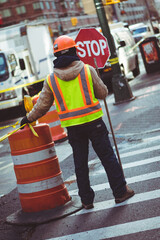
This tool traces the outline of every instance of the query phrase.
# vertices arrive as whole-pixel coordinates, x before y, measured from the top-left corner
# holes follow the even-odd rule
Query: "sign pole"
[[[107,104],[106,100],[104,98],[104,103],[107,115],[109,122],[110,127],[113,138],[114,143],[117,155],[118,160],[121,168],[122,170],[123,175],[124,177],[124,173],[121,161],[119,152],[116,141],[115,136],[113,129],[111,120]],[[97,73],[99,76],[100,78],[100,76],[96,60],[96,58],[94,58],[94,61]]]

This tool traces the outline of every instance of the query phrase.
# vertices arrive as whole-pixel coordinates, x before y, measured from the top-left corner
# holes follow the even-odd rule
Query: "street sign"
[[[95,67],[95,64],[94,57],[96,60],[98,68],[103,68],[110,55],[110,51],[108,45],[107,39],[98,31],[94,28],[89,28],[87,29],[81,29],[78,34],[75,40],[76,44],[78,45],[77,52],[77,53],[79,57],[83,62],[92,66]]]

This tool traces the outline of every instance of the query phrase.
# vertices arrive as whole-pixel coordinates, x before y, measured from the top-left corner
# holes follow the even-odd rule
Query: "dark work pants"
[[[94,190],[90,187],[89,174],[88,161],[89,147],[89,140],[91,141],[92,145],[104,168],[108,177],[109,183],[113,193],[114,197],[121,197],[126,190],[125,186],[126,182],[123,176],[122,170],[118,162],[111,145],[108,135],[108,131],[102,119],[98,119],[98,120],[85,124],[69,127],[67,127],[68,135],[69,142],[73,150],[73,154],[78,187],[79,189],[79,195],[81,200],[84,204],[88,204],[93,203],[94,197]]]

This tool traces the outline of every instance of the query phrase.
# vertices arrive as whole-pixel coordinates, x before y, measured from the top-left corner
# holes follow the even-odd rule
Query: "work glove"
[[[26,123],[30,123],[30,122],[27,117],[26,115],[25,117],[23,117],[20,123],[20,126],[22,126]],[[25,127],[20,128],[23,129]]]

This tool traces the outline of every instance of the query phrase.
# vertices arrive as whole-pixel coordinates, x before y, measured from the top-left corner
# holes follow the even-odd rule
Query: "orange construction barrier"
[[[59,164],[51,134],[48,124],[43,123],[38,125],[34,126],[34,130],[35,130],[39,137],[34,136],[29,127],[27,125],[23,130],[19,130],[8,138],[10,143],[11,153],[14,165],[15,174],[17,179],[17,186],[20,198],[21,205],[24,212],[37,212],[43,210],[51,209],[56,207],[61,206],[71,200],[71,198],[64,183],[62,177],[62,173]]]
[[[67,134],[61,126],[61,125],[58,114],[56,108],[55,103],[53,103],[53,104],[49,110],[45,115],[38,119],[38,122],[41,123],[45,123],[49,124],[51,131],[52,137],[54,142],[58,142],[63,141],[67,139]],[[33,104],[35,105],[37,101],[39,96],[37,95],[33,97],[32,98]]]

